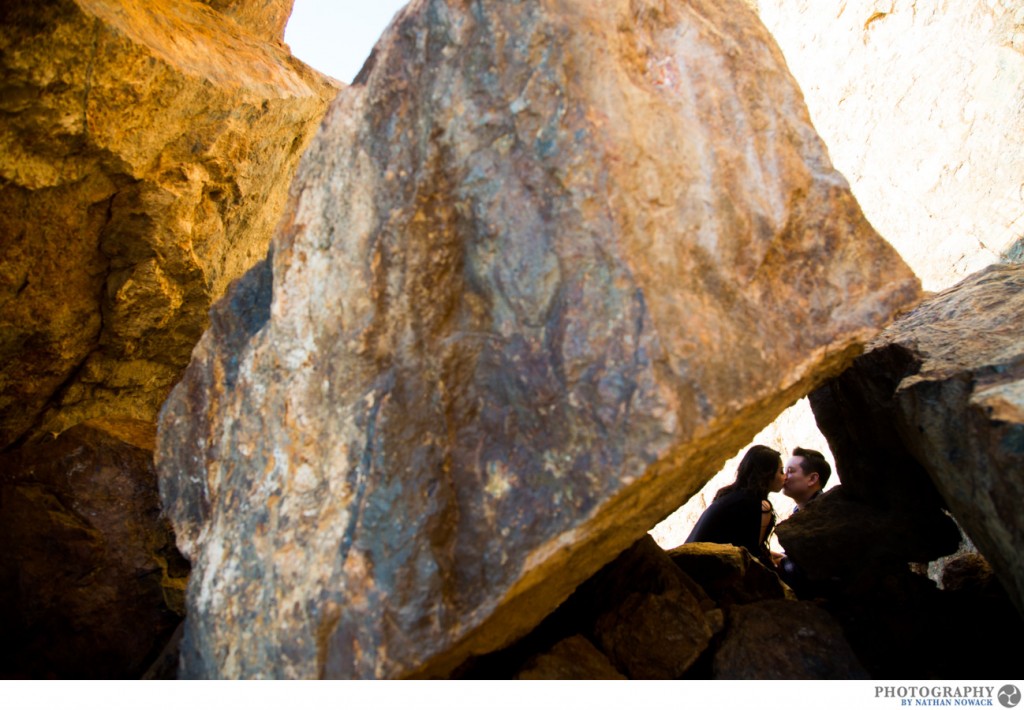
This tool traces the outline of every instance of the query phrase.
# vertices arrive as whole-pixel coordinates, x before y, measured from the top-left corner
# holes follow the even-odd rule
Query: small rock
[[[772,599],[795,599],[793,591],[786,586],[774,571],[768,569],[743,548],[719,543],[688,543],[668,551],[673,562],[700,586],[713,599],[715,604],[722,607]]]

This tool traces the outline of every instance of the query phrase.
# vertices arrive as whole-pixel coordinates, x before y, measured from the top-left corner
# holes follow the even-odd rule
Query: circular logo
[[[1005,685],[998,692],[997,697],[1000,703],[1003,707],[1010,708],[1016,707],[1020,703],[1021,697],[1021,693],[1020,689],[1013,685]]]

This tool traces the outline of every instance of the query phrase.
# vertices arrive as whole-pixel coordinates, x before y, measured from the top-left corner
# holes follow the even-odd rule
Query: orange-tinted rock
[[[917,302],[918,281],[866,221],[811,126],[798,91],[765,29],[742,3],[451,3],[417,0],[397,16],[356,85],[342,90],[303,162],[271,258],[244,278],[218,306],[186,376],[163,410],[158,458],[163,496],[184,551],[195,562],[181,672],[190,677],[383,677],[444,675],[466,658],[505,646],[531,628],[586,579],[674,509],[781,410],[849,362],[896,311]]]
[[[274,20],[230,19],[188,0],[134,3],[111,0],[8,1],[0,9],[0,66],[4,88],[0,96],[0,448],[95,417],[128,417],[153,420],[208,321],[207,309],[232,280],[261,258],[282,210],[290,177],[338,85],[293,59],[266,27],[251,35],[244,25],[280,24],[286,8],[257,3],[224,2],[237,17],[262,6]]]
[[[154,426],[146,422],[101,420],[78,425],[51,442],[26,447],[0,457],[0,628],[4,629],[0,650],[2,676],[34,678],[138,678],[156,657],[184,614],[184,589],[189,567],[175,549],[172,529],[161,513],[152,458]]]
[[[294,0],[199,0],[222,14],[230,17],[258,37],[279,42],[283,40],[286,25],[292,10]]]
[[[744,548],[718,543],[687,543],[667,552],[674,563],[700,586],[713,599],[715,604],[722,607],[772,599],[795,599],[793,592],[783,584],[777,574],[763,565]]]
[[[620,606],[599,618],[595,628],[595,636],[599,646],[611,660],[614,666],[622,670],[629,678],[651,680],[680,678],[694,663],[710,644],[713,630],[693,597],[674,594],[646,594],[636,593],[628,596]]]

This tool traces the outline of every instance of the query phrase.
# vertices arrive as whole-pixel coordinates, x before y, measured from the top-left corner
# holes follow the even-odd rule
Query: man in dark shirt
[[[793,513],[797,513],[821,493],[831,476],[831,467],[819,451],[798,447],[793,450],[791,458],[787,461],[784,470],[785,480],[782,492],[796,502]],[[801,597],[813,596],[815,589],[801,569],[787,556],[781,556],[778,560],[778,571],[781,578]]]
[[[826,485],[831,475],[831,467],[820,452],[814,450],[798,447],[793,450],[792,456],[787,462],[784,469],[785,481],[782,492],[797,503],[793,512],[797,512],[813,499],[819,495]]]

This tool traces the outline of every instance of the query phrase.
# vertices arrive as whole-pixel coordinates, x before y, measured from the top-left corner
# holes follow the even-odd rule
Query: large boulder
[[[880,494],[877,499],[853,497],[845,484],[827,491],[803,509],[778,525],[776,534],[787,555],[799,568],[790,581],[802,597],[835,593],[850,594],[876,586],[881,578],[895,570],[905,570],[910,562],[925,563],[956,552],[962,537],[955,522],[938,506],[924,508],[919,501],[927,496],[908,497],[903,505],[887,505],[880,502],[888,480],[900,478],[907,471],[882,458],[876,463]]]
[[[72,427],[54,441],[24,447],[0,457],[0,628],[4,629],[0,643],[0,663],[4,677],[45,678],[139,678],[165,645],[184,614],[184,591],[189,567],[177,551],[171,526],[162,514],[152,460],[155,429],[152,423],[127,420],[95,420]]]
[[[903,491],[903,501],[892,499],[891,510],[898,513],[901,507],[914,508],[920,499],[938,499],[953,515],[993,568],[1019,610],[1024,616],[1024,562],[1019,553],[1024,541],[1024,513],[1016,503],[1024,493],[1024,325],[1024,265],[993,265],[930,299],[889,327],[850,369],[811,395],[811,403],[823,432],[828,437],[846,488],[851,478],[862,491]]]
[[[842,176],[832,169],[777,48],[754,14],[738,2],[472,3],[414,0],[393,21],[355,85],[342,91],[302,163],[272,253],[219,303],[186,375],[162,410],[158,458],[163,498],[193,569],[181,669],[186,677],[391,677],[444,675],[469,656],[499,648],[525,633],[589,576],[691,496],[717,468],[785,407],[846,365],[890,318],[919,299],[918,280],[864,219]]]
[[[231,13],[230,18],[201,3],[179,0],[141,3],[118,0],[8,0],[0,8],[0,366],[0,449],[98,417],[127,417],[155,422],[159,407],[189,361],[190,351],[208,323],[207,310],[228,284],[261,258],[282,210],[291,174],[339,85],[293,59],[278,37],[291,3],[224,1],[208,4]]]

